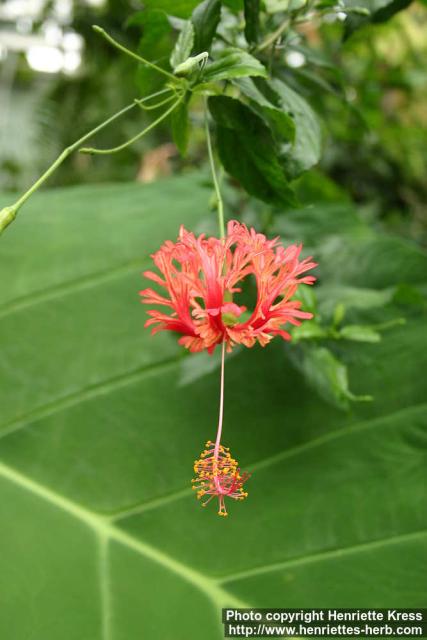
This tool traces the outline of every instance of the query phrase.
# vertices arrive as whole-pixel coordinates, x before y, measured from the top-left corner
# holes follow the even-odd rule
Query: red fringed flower
[[[279,237],[269,240],[263,235],[236,221],[229,221],[227,228],[227,236],[223,239],[195,235],[181,226],[177,242],[166,241],[160,249],[151,257],[162,276],[147,270],[144,275],[165,289],[167,295],[163,296],[152,289],[146,289],[140,292],[143,303],[166,306],[171,310],[169,314],[154,309],[147,312],[151,316],[144,326],[153,326],[152,334],[165,329],[182,334],[178,342],[194,353],[206,349],[211,354],[217,345],[225,342],[229,352],[236,343],[251,347],[258,341],[263,347],[277,335],[288,341],[291,335],[282,328],[288,323],[299,326],[300,320],[312,318],[312,314],[301,310],[299,301],[291,300],[300,283],[313,284],[315,278],[311,275],[300,276],[317,265],[310,258],[299,260],[302,246],[292,245],[285,248],[280,244]],[[257,299],[255,308],[248,319],[238,321],[247,308],[233,302],[233,295],[242,291],[238,285],[248,276],[254,276],[257,288]]]

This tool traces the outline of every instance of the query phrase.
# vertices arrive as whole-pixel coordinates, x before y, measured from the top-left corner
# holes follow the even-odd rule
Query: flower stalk
[[[93,25],[92,27],[95,32],[100,34],[106,41],[110,43],[113,47],[142,64],[151,68],[161,74],[176,82],[177,80],[176,76],[155,64],[155,63],[149,61],[137,54],[128,49],[123,45],[114,39],[107,33],[104,29],[97,25]]]
[[[214,458],[218,459],[220,443],[221,443],[222,430],[223,420],[224,396],[224,390],[225,368],[225,342],[223,342],[221,352],[221,360],[220,383],[220,394],[219,415],[217,433],[215,445],[214,450]]]
[[[225,344],[223,342],[221,356],[220,391],[219,416],[216,440],[214,444],[209,440],[199,459],[194,462],[194,470],[197,476],[192,480],[193,490],[197,490],[197,496],[199,500],[207,495],[207,499],[201,505],[206,506],[214,497],[218,498],[219,507],[218,516],[228,516],[225,500],[226,496],[235,500],[244,500],[249,494],[243,490],[244,484],[251,474],[245,473],[241,474],[236,460],[232,458],[228,448],[221,445],[224,399],[224,378]]]
[[[219,181],[216,169],[209,126],[207,103],[206,97],[204,100],[204,114],[206,138],[209,158],[210,165],[214,186],[216,197],[216,202],[218,214],[218,221],[221,239],[225,237],[224,207],[220,187]]]

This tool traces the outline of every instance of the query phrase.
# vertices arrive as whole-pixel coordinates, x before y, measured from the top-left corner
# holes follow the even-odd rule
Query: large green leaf
[[[418,315],[379,344],[355,344],[348,354],[352,387],[374,394],[374,401],[345,414],[322,401],[293,368],[278,341],[266,349],[243,349],[227,362],[224,438],[245,469],[252,471],[247,502],[231,504],[229,519],[217,518],[214,508],[201,509],[188,488],[193,461],[207,439],[214,435],[218,396],[217,370],[183,382],[182,369],[189,366],[171,335],[151,336],[143,329],[144,311],[136,296],[149,255],[165,239],[175,239],[180,223],[202,232],[209,194],[196,175],[143,187],[132,185],[74,188],[36,195],[1,241],[0,391],[1,395],[0,484],[2,567],[0,577],[0,636],[12,640],[81,640],[197,639],[221,640],[220,609],[221,605],[290,606],[424,606],[427,591],[423,563],[427,551],[426,514],[426,393],[427,340],[424,318]],[[353,212],[305,211],[293,217],[286,236],[310,239],[316,252],[316,214],[319,245],[330,243],[334,233],[376,239]],[[400,280],[425,277],[425,260],[417,254]],[[343,284],[368,280],[370,261],[359,264],[362,275],[354,276],[350,265],[343,275]],[[376,267],[396,281],[389,253],[377,254]],[[333,266],[321,265],[322,280],[327,284]],[[399,264],[401,243],[395,239],[393,256]],[[407,260],[414,249],[409,245],[402,249]]]
[[[258,88],[254,81],[250,78],[242,78],[234,81],[234,84],[238,86],[242,92],[250,101],[251,108],[262,117],[269,126],[278,143],[282,145],[295,141],[295,120],[289,115],[287,111],[274,105]]]
[[[295,177],[313,166],[319,161],[321,153],[321,131],[319,122],[316,115],[306,100],[282,81],[278,79],[274,79],[268,83],[270,87],[276,94],[279,106],[285,111],[294,119],[295,125],[295,140],[291,150],[285,148],[283,152],[283,161],[289,177]]]
[[[188,109],[188,105],[189,99],[187,98],[172,112],[171,121],[173,139],[179,151],[184,158],[188,148],[190,133],[190,123]]]
[[[259,31],[259,24],[260,2],[259,0],[244,0],[244,8],[245,28],[244,30],[246,39],[249,44],[256,43],[258,39]]]

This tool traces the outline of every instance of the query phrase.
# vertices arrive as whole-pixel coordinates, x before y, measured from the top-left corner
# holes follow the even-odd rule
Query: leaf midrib
[[[220,586],[218,580],[208,578],[201,573],[182,563],[156,548],[136,538],[118,527],[107,517],[92,512],[78,504],[54,492],[50,489],[33,480],[0,462],[0,477],[4,478],[20,488],[33,494],[83,523],[87,525],[96,535],[101,549],[103,544],[108,544],[112,542],[116,542],[157,563],[181,578],[192,584],[208,596],[210,600],[216,604],[223,604],[227,602],[236,607],[247,607],[248,604],[235,597]],[[108,561],[108,554],[105,550],[103,563]],[[105,572],[105,567],[100,561],[100,565]]]
[[[87,385],[73,393],[57,398],[51,402],[31,409],[30,411],[0,425],[0,440],[18,431],[27,427],[30,421],[34,421],[49,417],[69,408],[96,397],[116,390],[138,381],[147,375],[166,370],[170,367],[175,366],[179,359],[179,355],[148,365],[137,368],[100,381],[91,385]]]

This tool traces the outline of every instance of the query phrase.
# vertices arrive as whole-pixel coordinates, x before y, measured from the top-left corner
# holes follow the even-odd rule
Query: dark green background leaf
[[[349,15],[345,21],[346,33],[346,37],[350,36],[357,29],[371,23],[379,23],[387,21],[396,13],[404,9],[410,5],[413,0],[344,0],[344,10],[347,8],[351,9],[355,7],[361,7],[365,9],[369,12],[368,16]]]
[[[223,4],[236,13],[242,10],[243,10],[243,0],[223,0]]]
[[[188,147],[190,130],[190,126],[188,108],[188,100],[184,100],[172,113],[171,118],[173,139],[181,155],[185,157]]]
[[[260,117],[240,101],[224,96],[209,97],[209,108],[217,126],[217,142],[219,155],[226,170],[240,182],[249,193],[262,200],[279,204],[295,202],[293,193],[288,183],[282,167],[274,152],[274,142],[271,132]]]
[[[199,3],[199,0],[145,0],[143,5],[149,8],[157,9],[165,11],[168,15],[176,16],[182,18],[189,18],[192,12]]]
[[[205,0],[199,4],[193,12],[191,18],[195,31],[195,35],[194,52],[197,54],[209,50],[219,22],[221,14],[221,0]]]
[[[255,43],[258,41],[259,29],[259,20],[260,4],[260,0],[244,0],[244,8],[245,28],[244,30],[246,39],[249,44]]]
[[[264,94],[259,90],[253,79],[249,78],[242,78],[234,81],[234,83],[250,101],[252,109],[262,116],[271,129],[278,142],[283,145],[290,142],[294,142],[295,138],[295,121],[286,110],[278,107],[268,100]]]
[[[283,159],[288,176],[294,178],[313,166],[319,161],[321,153],[321,134],[320,125],[316,115],[306,100],[283,82],[278,79],[273,79],[268,83],[270,87],[277,95],[280,107],[284,110],[294,119],[295,125],[295,141],[291,151],[284,150],[283,155]]]
[[[142,27],[143,31],[143,35],[139,42],[138,51],[142,56],[149,60],[158,60],[161,66],[168,66],[168,62],[171,46],[171,26],[164,11],[154,9],[139,12],[133,16],[132,23]],[[158,72],[151,69],[143,65],[139,65],[137,69],[136,79],[138,87],[144,96],[161,86],[162,80]]]

